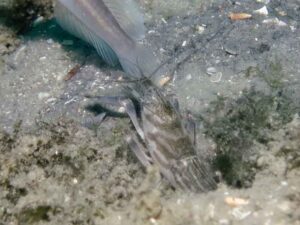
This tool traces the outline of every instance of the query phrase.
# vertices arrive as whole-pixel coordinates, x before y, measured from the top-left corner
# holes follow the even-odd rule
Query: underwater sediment
[[[47,20],[47,15],[52,15],[51,7],[44,13],[36,14],[46,18],[41,21],[33,16],[29,21],[38,22],[20,29],[19,21],[13,28],[8,26],[13,20],[1,21],[1,28],[0,87],[0,121],[1,125],[0,144],[0,224],[200,224],[299,224],[299,185],[299,139],[300,135],[299,110],[299,76],[299,17],[297,1],[280,2],[275,0],[259,2],[249,0],[238,4],[222,1],[202,5],[200,1],[185,1],[190,4],[179,9],[163,8],[160,1],[141,1],[146,10],[147,43],[155,51],[160,51],[164,59],[175,58],[166,65],[171,69],[177,68],[170,89],[175,92],[182,110],[189,110],[196,119],[199,154],[204,155],[218,172],[220,183],[217,190],[204,194],[190,194],[174,189],[161,178],[157,168],[144,169],[129,149],[123,138],[131,128],[128,118],[107,118],[98,129],[90,130],[81,126],[81,120],[88,116],[88,112],[84,111],[84,94],[110,95],[118,93],[122,84],[115,82],[122,74],[105,65],[94,50],[79,40],[62,31],[53,20]],[[227,16],[231,12],[242,12],[252,14],[252,19],[231,22]],[[65,76],[77,65],[83,66],[71,79],[64,81]],[[269,15],[258,15],[252,12],[265,6]],[[169,7],[176,1],[163,2]],[[24,8],[31,12],[31,3]]]

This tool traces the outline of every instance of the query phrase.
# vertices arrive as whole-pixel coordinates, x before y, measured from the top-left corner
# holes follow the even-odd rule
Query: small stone
[[[120,107],[118,110],[119,113],[125,113],[126,112],[125,107]]]
[[[221,219],[218,221],[220,225],[228,225],[229,224],[229,220],[227,219]]]
[[[267,165],[267,158],[263,156],[262,156],[260,157],[259,157],[256,163],[256,164],[258,168],[262,168]]]
[[[256,0],[256,2],[263,3],[263,4],[267,4],[271,1],[269,0]]]
[[[186,77],[186,80],[191,80],[192,79],[192,75],[190,74],[189,73]]]
[[[282,212],[287,213],[291,211],[290,203],[288,201],[284,201],[284,202],[278,204],[277,207],[278,208],[282,211]]]
[[[53,39],[49,38],[48,40],[47,38],[47,43],[49,44],[53,44],[54,43]]]
[[[284,186],[288,186],[288,182],[286,181],[281,181],[281,185]]]
[[[41,100],[47,98],[51,97],[50,96],[50,94],[46,92],[41,92],[38,94],[38,98]]]
[[[285,11],[281,10],[279,10],[278,13],[280,16],[286,16],[287,14]]]
[[[198,25],[197,24],[196,29],[199,34],[201,34],[205,31],[205,27],[203,26]]]

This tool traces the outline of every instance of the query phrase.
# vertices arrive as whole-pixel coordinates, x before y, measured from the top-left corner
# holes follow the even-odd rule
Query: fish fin
[[[83,40],[94,46],[97,52],[103,59],[106,63],[112,66],[116,66],[120,63],[116,54],[112,49],[103,39],[98,36],[87,27],[64,6],[64,5],[57,1],[56,5],[55,6],[54,11],[56,19],[62,28],[70,33]]]
[[[136,131],[142,140],[145,140],[145,136],[144,131],[143,132],[141,125],[140,127],[138,116],[133,103],[131,100],[127,99],[128,100],[123,100],[121,103],[131,120],[134,126]]]
[[[104,112],[94,117],[89,117],[84,119],[81,123],[84,127],[86,127],[90,129],[97,129],[101,124],[105,118],[106,117],[106,113]]]
[[[193,117],[190,112],[186,112],[186,114],[184,118],[183,123],[185,129],[190,138],[193,143],[194,146],[196,146],[197,142],[196,137],[197,139],[197,130],[196,132],[197,127],[196,123]]]
[[[120,63],[124,71],[129,78],[133,77],[137,79],[141,78],[143,77],[141,71],[138,67],[137,63],[133,61],[129,60],[125,58],[121,58],[120,56],[119,61],[120,59]]]
[[[144,38],[145,34],[145,29],[143,16],[140,11],[138,6],[134,0],[103,0],[104,3],[113,15],[119,24],[121,28],[125,31],[128,36],[135,40],[141,40]]]
[[[126,142],[127,142],[130,148],[134,153],[136,156],[145,167],[147,167],[151,165],[153,163],[148,150],[147,149],[144,145],[143,142],[140,141],[136,135],[132,134],[131,136],[127,136],[126,138]]]
[[[131,53],[131,57],[128,56],[124,57],[119,57],[119,60],[122,67],[125,72],[126,73],[130,76],[134,76],[136,78],[146,78],[144,77],[150,78],[156,72],[156,68],[159,66],[159,62],[151,50],[143,46],[144,45],[137,44],[135,48]]]
[[[217,184],[213,178],[213,174],[210,170],[208,166],[205,162],[199,160],[199,158],[195,156],[192,156],[184,159],[178,160],[171,166],[171,170],[175,180],[175,184],[173,184],[175,187],[178,186],[183,189],[188,190],[194,192],[206,192],[217,188]]]

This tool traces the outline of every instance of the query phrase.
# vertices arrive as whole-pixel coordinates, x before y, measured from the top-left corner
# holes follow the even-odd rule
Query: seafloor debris
[[[252,15],[247,13],[230,13],[229,16],[230,19],[233,20],[243,20],[248,19],[252,17]]]
[[[264,6],[261,8],[253,11],[253,13],[266,16],[268,15],[268,10],[266,6]]]
[[[225,203],[231,207],[236,207],[240,206],[247,205],[249,204],[249,200],[244,198],[234,197],[231,196],[227,197],[224,199]]]
[[[64,78],[64,81],[68,81],[69,80],[76,75],[79,71],[81,66],[78,64],[76,64],[67,74]]]

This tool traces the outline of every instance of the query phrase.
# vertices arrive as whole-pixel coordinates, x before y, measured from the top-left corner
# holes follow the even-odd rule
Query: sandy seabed
[[[187,193],[172,189],[155,168],[144,169],[124,142],[124,136],[132,126],[127,118],[108,118],[96,129],[87,129],[80,124],[91,115],[84,108],[86,94],[111,95],[117,93],[123,84],[116,81],[122,73],[106,66],[90,47],[61,30],[55,21],[38,18],[30,29],[25,29],[22,23],[13,28],[8,18],[1,18],[0,51],[0,125],[0,224],[191,224],[283,224],[300,224],[300,190],[300,66],[299,61],[300,47],[299,2],[295,0],[284,2],[274,0],[257,2],[248,0],[243,2],[219,1],[204,4],[200,1],[188,1],[184,4],[173,4],[179,1],[156,1],[140,1],[145,9],[148,32],[145,42],[164,60],[173,57],[165,66],[174,72],[174,78],[168,88],[177,94],[182,111],[189,110],[195,117],[198,127],[198,144],[199,154],[204,154],[222,177],[217,190],[200,194]],[[231,12],[252,14],[252,19],[232,21],[227,17]],[[42,15],[51,15],[51,7],[40,7],[41,1],[31,1],[31,10],[49,10]],[[66,81],[67,73],[77,65],[81,65],[75,76]],[[265,6],[269,15],[260,15],[252,12]],[[17,18],[24,17],[31,21],[31,16],[16,14]],[[13,7],[7,2],[0,7]]]

